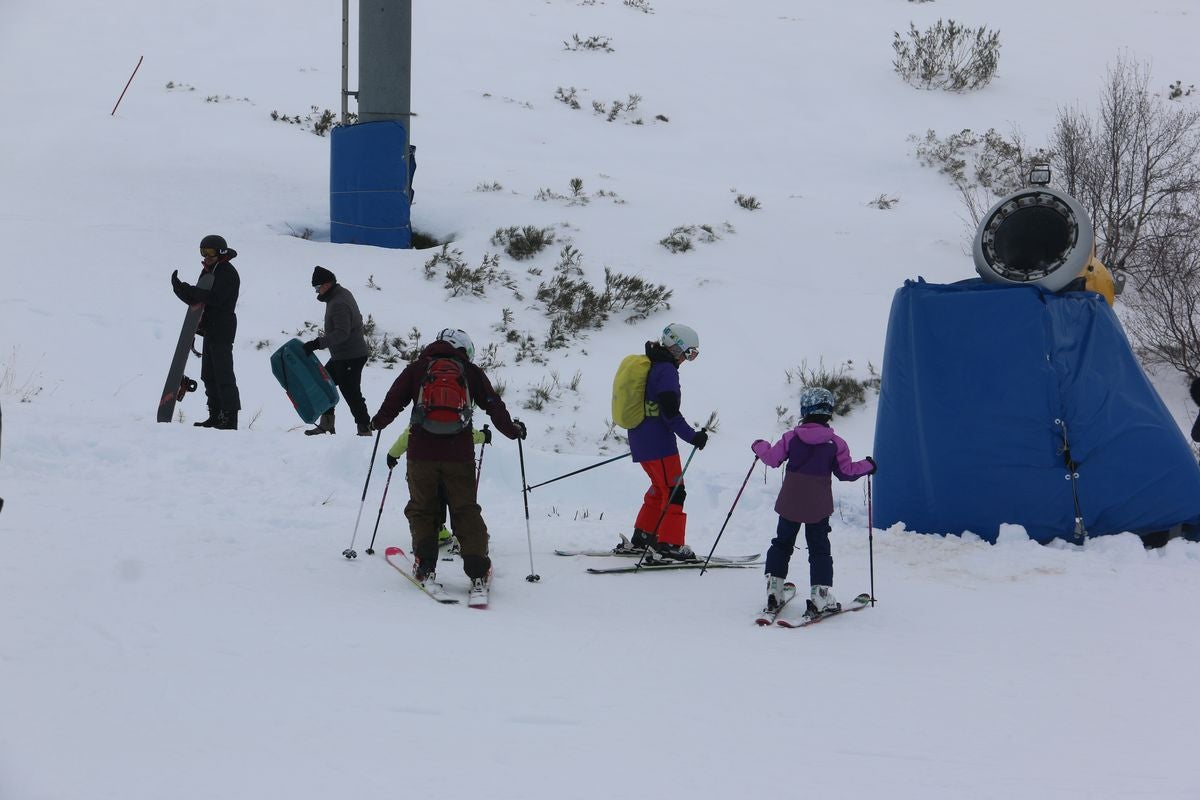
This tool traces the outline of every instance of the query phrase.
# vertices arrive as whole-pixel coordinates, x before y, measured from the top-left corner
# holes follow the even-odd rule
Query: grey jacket
[[[353,294],[344,287],[336,283],[326,294],[317,296],[320,301],[326,303],[323,332],[318,338],[318,349],[329,349],[331,360],[345,360],[368,356],[368,349],[364,333],[363,319]]]

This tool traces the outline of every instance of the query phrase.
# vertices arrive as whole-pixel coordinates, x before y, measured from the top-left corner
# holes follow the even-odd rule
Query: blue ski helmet
[[[806,417],[814,414],[833,415],[836,401],[834,395],[829,390],[822,387],[805,387],[800,394],[801,417]]]

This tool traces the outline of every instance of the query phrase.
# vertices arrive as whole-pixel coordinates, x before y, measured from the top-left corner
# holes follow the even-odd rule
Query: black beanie
[[[330,271],[320,266],[315,266],[312,278],[312,286],[316,287],[326,283],[332,283],[336,282],[336,276]]]

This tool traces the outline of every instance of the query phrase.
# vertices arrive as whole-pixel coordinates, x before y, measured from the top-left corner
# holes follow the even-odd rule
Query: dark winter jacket
[[[658,415],[649,415],[638,425],[629,431],[628,438],[634,462],[652,461],[678,453],[677,437],[692,445],[697,432],[686,422],[681,413],[681,390],[678,372],[678,364],[668,350],[657,342],[646,342],[645,351],[651,363],[646,386],[646,402],[658,404]]]
[[[329,349],[332,360],[346,360],[368,356],[368,348],[364,333],[363,319],[355,299],[351,292],[336,282],[326,293],[318,296],[318,300],[326,304],[323,333],[317,340],[319,349]]]
[[[827,425],[815,422],[805,422],[784,434],[773,446],[764,440],[753,442],[751,449],[767,466],[776,467],[787,461],[784,480],[774,509],[780,516],[793,522],[806,523],[817,522],[830,516],[834,510],[831,483],[831,475],[843,481],[852,481],[876,471],[870,460],[853,461],[846,443]]]
[[[204,290],[182,281],[174,290],[177,297],[189,305],[197,302],[204,303],[205,307],[198,331],[199,335],[204,336],[209,340],[234,341],[237,324],[235,309],[240,289],[240,278],[237,271],[229,260],[236,256],[236,251],[231,251],[213,266],[214,282],[211,289]],[[203,267],[201,275],[209,271],[209,267]]]
[[[516,439],[519,433],[504,404],[481,369],[464,358],[461,352],[445,341],[435,341],[424,349],[416,360],[408,365],[394,381],[372,423],[375,430],[381,430],[393,421],[405,407],[414,402],[418,396],[422,381],[433,358],[446,357],[457,359],[463,365],[472,402],[487,413],[498,430],[510,439]],[[473,427],[456,434],[446,435],[433,434],[418,425],[411,429],[408,447],[408,460],[413,461],[474,461]]]

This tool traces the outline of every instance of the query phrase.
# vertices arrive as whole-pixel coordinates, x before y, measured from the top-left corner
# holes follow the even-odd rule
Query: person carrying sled
[[[328,348],[331,354],[325,368],[333,382],[340,390],[354,418],[359,436],[371,436],[370,417],[361,389],[362,372],[368,358],[368,348],[364,333],[363,319],[355,299],[350,291],[338,283],[335,274],[321,266],[315,266],[311,281],[319,301],[326,304],[323,334],[303,344],[306,353]],[[335,419],[334,408],[322,414],[315,427],[305,431],[305,435],[335,434]]]
[[[620,553],[627,548],[646,551],[643,563],[666,560],[681,561],[696,560],[695,552],[685,543],[686,515],[683,509],[686,493],[681,474],[681,462],[676,438],[703,450],[708,438],[706,430],[694,430],[681,415],[681,387],[678,373],[681,365],[698,357],[699,341],[697,332],[685,324],[671,323],[665,327],[659,340],[645,343],[645,360],[633,355],[625,360],[614,384],[614,407],[618,402],[626,364],[649,362],[641,398],[644,405],[644,418],[627,432],[633,461],[641,466],[651,481],[635,520],[634,530],[628,544],[624,541],[613,550]],[[640,378],[629,383],[640,385]]]
[[[439,547],[451,543],[453,535],[451,530],[446,526],[447,514],[447,502],[444,485],[440,481],[437,488],[438,502],[440,507],[438,539]],[[386,454],[386,463],[389,470],[393,469],[399,464],[398,459],[407,451],[411,429],[407,427],[397,438]],[[485,445],[491,443],[491,430],[485,425],[483,429],[474,430],[472,437],[473,445]],[[451,552],[459,552],[456,543]]]
[[[423,585],[436,584],[438,533],[444,513],[438,490],[441,485],[453,529],[460,543],[464,571],[471,580],[471,599],[486,598],[491,569],[487,528],[477,501],[474,467],[472,403],[486,412],[499,431],[510,439],[526,438],[525,425],[512,417],[482,370],[472,362],[474,347],[469,336],[461,329],[445,328],[395,380],[371,422],[375,430],[384,430],[408,404],[413,404],[408,445],[407,480],[410,498],[404,512],[409,521],[416,577]]]
[[[202,289],[182,281],[176,269],[171,276],[173,291],[185,304],[204,303],[204,308],[197,334],[204,338],[201,373],[207,400],[209,419],[194,423],[195,426],[224,430],[236,430],[240,399],[233,363],[233,348],[237,324],[235,309],[240,289],[240,276],[230,261],[237,256],[236,250],[229,248],[225,239],[218,235],[206,235],[200,242],[202,274],[212,273],[214,279],[211,289]]]
[[[829,536],[831,529],[829,519],[833,511],[831,475],[843,481],[853,481],[876,472],[875,461],[870,456],[853,462],[847,445],[829,425],[835,405],[834,395],[827,388],[807,387],[802,390],[800,401],[802,419],[800,424],[786,433],[773,445],[761,439],[752,443],[751,450],[766,465],[774,468],[786,463],[785,477],[774,508],[779,516],[775,538],[771,542],[766,561],[767,593],[766,611],[776,611],[784,601],[784,586],[790,559],[800,527],[804,525],[809,560],[810,590],[808,613],[817,614],[841,609],[832,592],[833,564]]]

